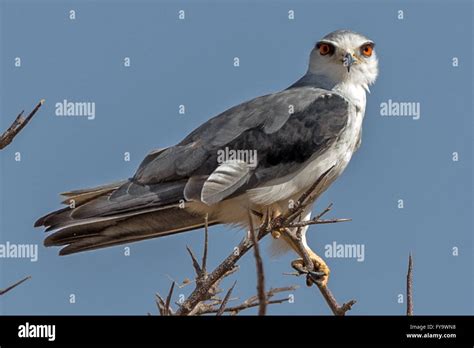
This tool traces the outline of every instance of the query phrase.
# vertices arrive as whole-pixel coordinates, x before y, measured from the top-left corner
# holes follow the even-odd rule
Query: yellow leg
[[[320,284],[325,285],[327,284],[329,278],[330,270],[324,260],[307,246],[305,244],[305,249],[310,259],[313,261],[314,271],[323,273],[324,274],[319,282]],[[288,236],[283,230],[273,230],[271,233],[273,238],[278,239],[283,236],[285,241],[302,257],[303,257],[299,248],[295,243],[292,236]],[[264,216],[263,220],[270,218],[270,220],[282,214],[282,211],[278,207],[274,207],[268,210],[267,214],[271,216]],[[304,269],[304,262],[303,258],[292,261],[292,266],[296,269]],[[312,285],[312,282],[308,282],[308,286]]]
[[[319,283],[325,286],[329,280],[330,270],[326,263],[323,259],[307,246],[305,248],[306,252],[313,263],[314,271],[324,273]],[[285,240],[302,258],[297,259],[292,262],[292,267],[296,269],[305,269],[304,263],[303,256],[300,250],[295,244],[294,240],[289,236],[283,235]],[[308,281],[307,285],[310,286],[312,285],[312,281]]]
[[[267,216],[264,215],[263,221],[267,220],[271,221],[272,219],[281,215],[282,213],[278,206],[273,208],[268,210],[266,214],[270,215],[268,216]],[[281,231],[279,230],[272,230],[271,233],[272,237],[276,239],[279,239],[281,236]]]

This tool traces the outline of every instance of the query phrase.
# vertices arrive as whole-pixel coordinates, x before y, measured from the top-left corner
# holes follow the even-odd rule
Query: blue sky
[[[404,293],[408,253],[413,252],[415,265],[415,314],[473,314],[472,125],[473,106],[472,101],[472,3],[465,1],[440,2],[398,1],[292,1],[155,1],[0,1],[0,129],[6,129],[21,109],[29,110],[43,97],[46,103],[28,127],[0,155],[0,243],[35,244],[39,249],[38,260],[0,258],[0,288],[30,274],[34,278],[0,299],[0,314],[155,314],[154,292],[167,293],[171,279],[181,281],[194,275],[184,246],[189,245],[200,254],[204,232],[199,231],[129,245],[131,256],[124,256],[124,246],[64,257],[42,246],[43,232],[32,227],[36,218],[60,206],[58,192],[105,183],[132,176],[142,158],[152,149],[173,145],[204,121],[230,107],[254,97],[286,88],[306,71],[309,53],[315,42],[330,31],[345,27],[362,33],[375,41],[381,73],[368,98],[362,145],[343,175],[319,200],[316,211],[334,201],[332,217],[351,217],[353,222],[312,227],[308,233],[310,245],[321,254],[331,243],[364,245],[365,257],[362,263],[353,258],[326,258],[332,272],[330,287],[340,302],[355,298],[358,302],[352,314],[404,314],[406,304],[398,302],[398,295]],[[270,307],[269,314],[331,314],[316,289],[304,287],[304,280],[282,274],[291,271],[292,253],[273,260],[265,249],[270,240],[262,242],[267,288],[298,284],[293,303]],[[210,265],[217,265],[243,237],[242,231],[221,226],[210,228]],[[227,286],[237,279],[234,295],[244,299],[256,293],[256,277],[253,258],[250,254],[240,262],[241,270],[222,285]],[[96,102],[96,119],[56,117],[55,104],[64,100]],[[380,116],[380,104],[389,101],[420,103],[421,119]],[[190,293],[190,286],[178,290],[175,295]],[[186,105],[186,115],[178,114],[178,105]],[[178,10],[185,10],[186,20],[178,20]],[[123,67],[124,57],[131,57],[131,67]],[[288,20],[288,10],[295,10],[295,20]],[[233,57],[240,57],[240,67],[233,67]],[[76,20],[69,20],[69,10],[76,11]],[[124,151],[132,154],[129,162],[124,161]],[[21,67],[14,67],[17,56],[21,59]],[[398,11],[403,10],[404,19],[398,19]],[[453,66],[453,57],[458,58],[458,67]],[[458,161],[453,161],[453,152],[458,153]],[[22,161],[14,161],[19,151]],[[68,301],[74,293],[75,303]]]

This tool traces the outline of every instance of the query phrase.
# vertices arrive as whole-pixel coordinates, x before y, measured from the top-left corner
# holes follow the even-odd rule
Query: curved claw
[[[306,278],[306,282],[307,286],[311,286],[312,284],[316,283],[319,285],[324,285],[325,283],[326,278],[327,274],[323,272],[317,271],[309,271]]]
[[[327,275],[323,272],[317,271],[310,271],[307,273],[316,278],[321,278]]]
[[[322,264],[320,259],[315,259],[311,258],[314,264],[315,270],[308,270],[304,264],[303,259],[297,259],[291,262],[291,266],[300,274],[306,274],[306,282],[307,286],[311,286],[311,285],[316,283],[323,286],[327,284],[328,278],[330,273],[329,269],[325,263]]]

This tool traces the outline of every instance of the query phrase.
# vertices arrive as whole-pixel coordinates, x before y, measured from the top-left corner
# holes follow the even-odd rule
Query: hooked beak
[[[352,66],[355,62],[355,60],[351,53],[346,53],[343,58],[343,66],[347,68],[347,71],[350,72],[351,65]]]

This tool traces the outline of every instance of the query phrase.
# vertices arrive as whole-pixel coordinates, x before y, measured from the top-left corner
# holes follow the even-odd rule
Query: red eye
[[[372,55],[373,51],[373,46],[371,44],[367,44],[361,47],[361,54],[365,56],[366,57],[370,57]]]
[[[328,44],[323,43],[319,45],[319,51],[321,55],[326,55],[330,53],[331,51],[331,46]]]

